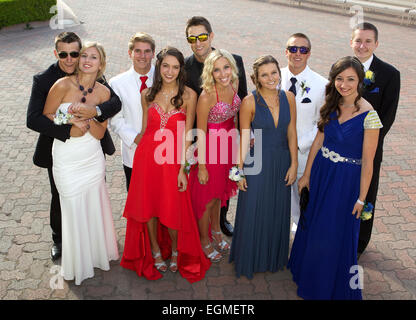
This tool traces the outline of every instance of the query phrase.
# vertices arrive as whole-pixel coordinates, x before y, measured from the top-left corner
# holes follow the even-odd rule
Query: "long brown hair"
[[[178,85],[178,94],[171,99],[171,104],[175,106],[176,109],[178,109],[182,106],[183,102],[182,96],[185,90],[186,72],[184,68],[184,57],[182,53],[177,49],[173,47],[168,46],[159,52],[156,57],[157,58],[154,75],[153,84],[149,91],[145,97],[147,102],[152,102],[159,91],[161,90],[163,82],[160,73],[160,68],[163,61],[165,57],[169,55],[175,57],[179,62],[180,66],[180,70],[178,76],[176,80]]]
[[[354,102],[355,107],[357,112],[359,109],[358,102],[362,96],[362,92],[363,84],[365,73],[362,65],[358,58],[350,56],[347,56],[340,59],[332,65],[329,75],[329,81],[326,86],[325,97],[325,102],[320,111],[320,119],[318,123],[318,129],[323,133],[325,125],[330,121],[330,115],[333,111],[337,111],[338,115],[340,114],[340,110],[339,105],[342,100],[342,97],[335,87],[335,80],[338,75],[345,70],[349,68],[353,68],[357,74],[359,81],[357,90],[358,94]]]

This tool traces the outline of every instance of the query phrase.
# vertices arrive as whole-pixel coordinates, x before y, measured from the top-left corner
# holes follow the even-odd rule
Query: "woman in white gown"
[[[83,280],[94,276],[94,266],[104,270],[109,270],[109,260],[118,260],[119,256],[109,197],[105,181],[105,158],[99,141],[104,135],[107,125],[107,121],[100,123],[94,119],[82,120],[73,117],[68,121],[72,123],[71,138],[63,142],[55,139],[52,147],[53,165],[53,173],[59,194],[62,213],[62,250],[61,273],[65,280],[75,280],[75,284],[79,285]],[[83,103],[91,106],[95,106],[104,102],[110,98],[110,92],[108,88],[96,81],[103,74],[105,67],[105,53],[101,45],[97,43],[88,43],[81,49],[79,63],[75,75],[65,77],[57,81],[52,87],[48,95],[43,113],[56,123],[58,119],[68,117],[68,109]]]

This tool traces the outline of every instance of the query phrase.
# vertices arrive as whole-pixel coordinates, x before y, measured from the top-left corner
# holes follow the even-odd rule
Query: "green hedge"
[[[49,13],[51,7],[56,4],[56,0],[0,0],[0,28],[16,24],[23,23],[28,23],[34,21],[44,21],[49,19],[57,13]]]

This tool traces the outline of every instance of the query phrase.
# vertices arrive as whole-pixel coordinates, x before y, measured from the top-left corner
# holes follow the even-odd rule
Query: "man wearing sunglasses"
[[[307,63],[311,53],[311,43],[308,37],[301,33],[295,33],[288,38],[285,51],[288,62],[288,66],[281,69],[281,89],[292,91],[296,98],[296,103],[297,117],[296,121],[298,145],[298,169],[296,182],[292,185],[291,196],[291,206],[292,232],[296,231],[300,215],[299,198],[297,180],[303,175],[305,168],[310,148],[317,132],[317,125],[320,115],[319,111],[325,100],[325,87],[328,81],[323,77],[317,73],[311,70]]]
[[[202,91],[200,77],[202,73],[204,62],[207,57],[215,48],[211,47],[211,45],[214,35],[212,28],[209,22],[206,18],[199,16],[194,16],[187,21],[186,32],[186,38],[194,54],[185,59],[185,68],[187,75],[186,85],[193,89],[199,97]],[[241,100],[247,95],[247,88],[245,72],[243,61],[241,56],[233,54],[235,60],[239,71],[239,81],[238,94]],[[228,236],[233,236],[233,228],[226,218],[226,214],[228,211],[228,207],[229,201],[227,201],[227,206],[221,208],[220,221],[221,231]],[[196,127],[196,119],[195,121],[194,128]]]
[[[50,210],[50,223],[52,230],[53,246],[51,250],[51,256],[52,260],[58,259],[61,255],[61,211],[59,199],[59,194],[56,188],[52,172],[52,145],[54,139],[58,139],[64,142],[72,136],[79,136],[79,131],[73,130],[72,125],[56,125],[43,114],[44,105],[49,91],[52,86],[58,79],[74,73],[79,57],[79,52],[82,46],[80,38],[74,32],[62,32],[55,39],[55,48],[54,53],[58,61],[42,72],[37,74],[33,77],[33,85],[27,112],[27,126],[28,128],[40,133],[33,158],[34,164],[37,166],[48,169],[48,173],[52,196]],[[76,111],[84,125],[83,135],[88,129],[88,124],[86,120],[94,117],[101,122],[114,115],[121,110],[121,102],[115,93],[111,89],[111,99],[103,104],[95,107],[91,107],[81,104]],[[110,155],[114,153],[115,149],[112,139],[107,130],[101,142],[104,153]],[[101,81],[109,87],[104,80]]]
[[[350,44],[355,56],[360,60],[364,67],[366,73],[364,81],[363,96],[373,107],[377,112],[384,127],[380,131],[378,143],[373,165],[373,173],[372,178],[366,198],[366,202],[372,203],[376,207],[375,202],[376,202],[379,180],[379,176],[382,158],[384,138],[390,129],[395,119],[399,99],[400,89],[400,72],[394,67],[375,56],[374,52],[378,46],[378,30],[373,24],[365,22],[354,27],[352,33]],[[358,259],[366,248],[370,240],[374,218],[374,209],[373,214],[369,220],[361,221],[358,245]]]

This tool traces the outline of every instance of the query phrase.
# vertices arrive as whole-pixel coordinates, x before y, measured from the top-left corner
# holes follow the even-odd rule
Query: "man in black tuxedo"
[[[363,96],[373,107],[377,112],[381,120],[383,127],[380,132],[378,144],[374,160],[372,180],[367,194],[366,201],[371,203],[375,206],[377,195],[379,180],[379,175],[382,158],[384,138],[390,129],[395,119],[399,99],[400,89],[400,72],[394,67],[376,57],[373,53],[376,49],[378,45],[378,30],[373,24],[365,22],[354,27],[350,44],[356,57],[360,60],[364,67],[366,74]],[[374,211],[372,218],[365,221],[361,221],[358,248],[358,257],[364,252],[370,240],[374,218]],[[372,71],[374,78],[369,77]]]
[[[110,100],[98,106],[94,107],[87,106],[83,104],[77,104],[77,108],[73,112],[83,124],[81,131],[74,126],[68,124],[64,125],[56,125],[43,114],[44,105],[49,91],[53,84],[59,79],[73,73],[78,62],[79,54],[82,45],[79,37],[74,32],[62,32],[55,39],[55,48],[54,53],[58,61],[42,72],[37,74],[33,77],[33,81],[32,90],[27,113],[27,127],[35,131],[40,133],[33,158],[34,164],[40,167],[47,168],[51,189],[52,197],[50,211],[50,224],[52,229],[53,245],[51,252],[52,261],[58,259],[61,255],[61,211],[58,192],[55,185],[52,170],[52,145],[54,139],[58,139],[64,142],[72,136],[78,136],[83,135],[87,131],[88,125],[86,120],[95,117],[98,121],[102,122],[118,113],[121,108],[121,103],[118,97],[111,89],[105,80],[100,81],[109,88],[111,92],[111,96]],[[101,143],[104,154],[112,155],[115,151],[114,144],[108,131],[106,131]]]
[[[200,77],[202,73],[205,59],[215,48],[211,47],[211,43],[214,37],[211,25],[206,18],[199,16],[194,16],[187,21],[186,32],[187,40],[194,54],[185,59],[185,69],[187,73],[186,85],[194,90],[199,97],[202,91]],[[239,81],[238,94],[241,100],[247,95],[247,88],[245,72],[243,61],[241,56],[234,54],[232,54],[236,62],[239,72]],[[220,225],[223,233],[228,236],[233,236],[233,226],[227,221],[226,216],[229,205],[229,200],[226,206],[221,208],[220,219]],[[196,119],[193,127],[196,128]]]

